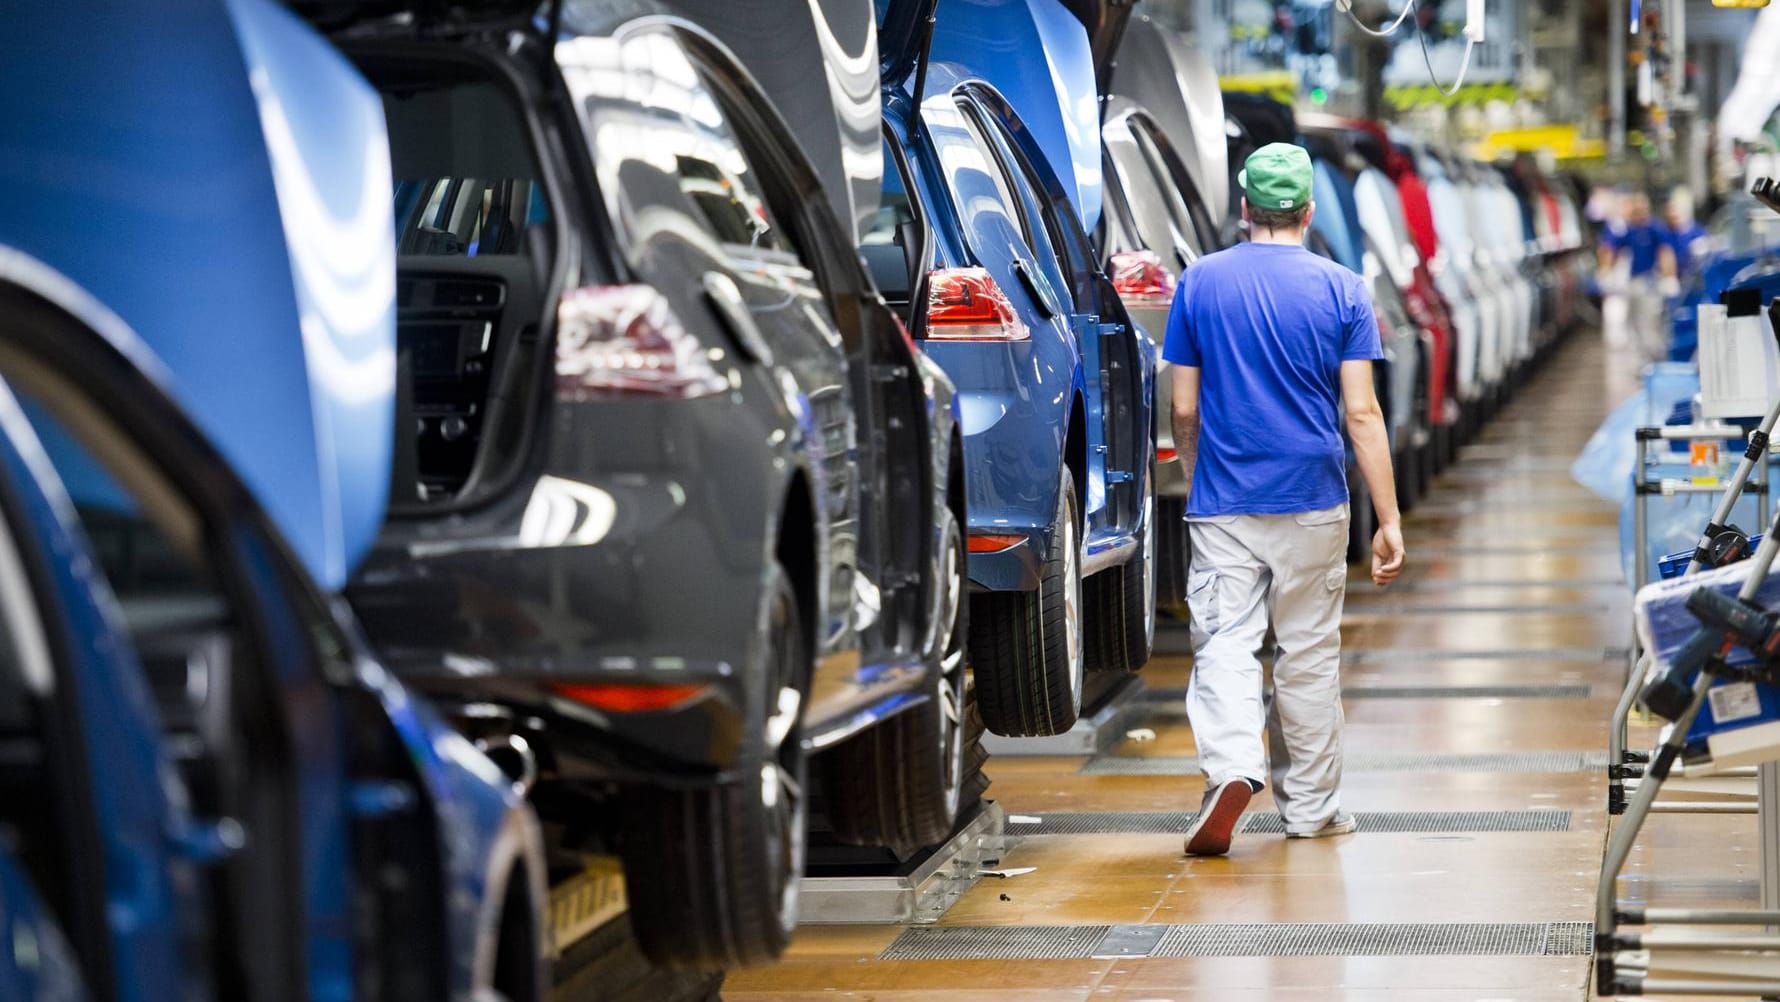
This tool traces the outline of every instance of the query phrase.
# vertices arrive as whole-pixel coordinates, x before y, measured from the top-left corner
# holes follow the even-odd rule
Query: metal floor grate
[[[1604,615],[1610,611],[1607,604],[1582,602],[1538,604],[1448,604],[1392,605],[1375,608],[1350,602],[1344,609],[1344,615],[1389,617],[1406,616],[1502,615]]]
[[[1572,814],[1566,810],[1504,810],[1486,811],[1355,812],[1360,833],[1440,833],[1559,832],[1571,830]],[[1063,835],[1109,834],[1183,834],[1197,817],[1196,812],[1053,812],[1037,815],[1038,824],[1022,823],[1017,815],[1008,820],[1007,833],[1023,837]],[[1284,834],[1285,822],[1276,812],[1245,814],[1238,831],[1256,834]]]
[[[1275,924],[1207,924],[1175,926],[1164,935],[1151,957],[1407,956],[1577,956],[1592,953],[1592,923],[1279,923]]]
[[[1580,922],[1526,923],[1270,923],[1025,927],[908,927],[879,956],[879,960],[1024,959],[1079,959],[1109,957],[1451,956],[1587,956],[1592,950],[1593,924]]]
[[[1343,686],[1342,691],[1343,700],[1380,699],[1454,699],[1487,698],[1500,699],[1525,698],[1588,699],[1594,690],[1588,685],[1554,685],[1413,686]],[[1165,687],[1146,690],[1144,701],[1155,704],[1184,704],[1186,693],[1185,687]]]
[[[1493,545],[1483,542],[1460,542],[1444,545],[1424,545],[1417,548],[1417,557],[1486,556],[1535,556],[1558,553],[1584,553],[1597,552],[1606,549],[1602,542],[1602,537],[1591,538],[1557,539],[1539,544],[1517,545],[1513,544]]]
[[[1554,773],[1588,772],[1604,769],[1608,759],[1605,752],[1551,751],[1547,752],[1352,754],[1346,756],[1345,769],[1349,772],[1469,772]],[[1097,756],[1088,760],[1079,771],[1083,775],[1196,775],[1199,771],[1197,756]]]
[[[1445,578],[1413,578],[1409,580],[1394,582],[1391,587],[1394,592],[1423,592],[1480,589],[1513,589],[1534,588],[1558,590],[1624,588],[1626,583],[1620,578],[1590,577],[1586,578],[1521,579]]]
[[[880,960],[1005,959],[1079,959],[1091,957],[1110,930],[1109,925],[1089,926],[1017,927],[950,927],[918,926],[906,928],[879,956]]]
[[[1553,662],[1599,662],[1625,659],[1630,655],[1625,647],[1507,648],[1499,649],[1457,650],[1390,647],[1343,652],[1342,659],[1343,665],[1361,665],[1403,661],[1432,662],[1467,660],[1540,661]]]

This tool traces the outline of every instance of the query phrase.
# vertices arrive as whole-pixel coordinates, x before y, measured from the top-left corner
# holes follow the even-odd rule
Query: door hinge
[[[1128,471],[1110,470],[1105,473],[1104,478],[1108,484],[1120,484],[1131,482],[1134,478],[1132,473]]]
[[[1124,324],[1111,323],[1113,324],[1098,324],[1098,332],[1101,337],[1111,337],[1121,335],[1126,329]]]

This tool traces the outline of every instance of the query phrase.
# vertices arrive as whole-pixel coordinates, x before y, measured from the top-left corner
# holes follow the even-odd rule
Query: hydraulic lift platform
[[[1005,835],[1005,812],[997,803],[984,800],[946,843],[900,861],[878,850],[812,846],[801,891],[800,921],[805,924],[921,924],[935,922],[991,869],[1019,839]]]

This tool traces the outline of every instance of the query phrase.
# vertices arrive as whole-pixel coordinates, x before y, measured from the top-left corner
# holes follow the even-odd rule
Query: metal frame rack
[[[1603,861],[1596,901],[1596,989],[1601,996],[1658,993],[1770,997],[1780,995],[1780,763],[1780,747],[1763,749],[1757,773],[1757,812],[1761,854],[1761,908],[1752,910],[1625,907],[1618,903],[1618,881],[1645,821],[1654,812],[1751,813],[1749,808],[1710,803],[1657,803],[1657,796],[1665,780],[1685,772],[1676,768],[1692,728],[1735,637],[1732,632],[1702,633],[1696,638],[1709,648],[1682,699],[1682,706],[1650,755],[1636,758],[1626,750],[1626,722],[1644,684],[1648,659],[1638,657],[1635,638],[1633,664],[1610,731],[1611,812],[1625,816],[1612,833]],[[1780,417],[1778,403],[1751,436],[1742,460],[1700,540],[1684,574],[1737,558],[1726,550],[1730,513],[1746,488],[1757,495],[1764,513],[1768,508],[1769,436]],[[1636,584],[1641,587],[1648,579],[1646,546],[1648,498],[1653,495],[1720,490],[1718,486],[1650,482],[1646,476],[1649,441],[1720,439],[1728,426],[1639,429],[1635,512]],[[1776,511],[1754,555],[1734,606],[1746,613],[1780,550],[1780,509]],[[1771,306],[1768,319],[1780,337],[1780,305]],[[1750,483],[1757,464],[1764,466],[1761,480]],[[1627,779],[1640,779],[1627,800]]]
[[[1733,439],[1743,436],[1741,427],[1724,423],[1678,426],[1641,427],[1636,431],[1634,522],[1634,592],[1651,581],[1647,543],[1650,498],[1720,492],[1721,498],[1684,574],[1695,574],[1711,557],[1713,541],[1723,533],[1739,500],[1745,492],[1756,496],[1759,511],[1767,511],[1771,470],[1768,463],[1770,435],[1780,416],[1780,407],[1768,413],[1756,431],[1750,434],[1748,449],[1728,485],[1702,484],[1668,478],[1653,480],[1648,477],[1651,442],[1695,442]],[[1609,736],[1609,814],[1619,815],[1625,811],[1628,782],[1642,777],[1650,755],[1628,749],[1627,733],[1639,686],[1648,667],[1634,635],[1625,686],[1615,710]],[[1661,813],[1723,812],[1725,806],[1708,802],[1689,804],[1669,802],[1656,806]],[[1762,465],[1761,479],[1752,481],[1757,464]]]

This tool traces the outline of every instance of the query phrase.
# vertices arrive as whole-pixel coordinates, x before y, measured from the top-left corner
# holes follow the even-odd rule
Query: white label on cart
[[[1724,723],[1758,716],[1760,712],[1759,697],[1754,683],[1740,682],[1713,687],[1709,692],[1711,713],[1715,722]]]

